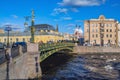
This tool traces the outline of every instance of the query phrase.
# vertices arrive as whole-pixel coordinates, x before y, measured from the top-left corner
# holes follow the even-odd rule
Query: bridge
[[[46,44],[40,45],[39,52],[40,50],[40,62],[41,62],[54,53],[59,51],[62,50],[67,49],[71,51],[73,51],[73,48],[74,44],[72,43],[55,43],[51,44]]]
[[[74,46],[74,43],[62,42],[63,43],[58,43],[42,44],[40,45],[32,43],[27,44],[27,49],[25,53],[25,50],[22,49],[25,49],[20,46],[19,47],[18,51],[16,51],[18,49],[15,49],[15,51],[14,55],[13,52],[11,53],[12,59],[11,59],[9,64],[8,62],[5,58],[5,57],[4,53],[0,53],[0,61],[3,61],[0,64],[0,78],[3,79],[23,79],[34,78],[38,76],[41,76],[42,74],[41,68],[40,66],[40,62],[41,62],[48,58],[48,57],[56,52],[63,50],[67,50],[65,49],[72,51]]]

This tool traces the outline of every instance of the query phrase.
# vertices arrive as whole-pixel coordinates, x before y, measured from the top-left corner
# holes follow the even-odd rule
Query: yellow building
[[[52,41],[57,42],[59,40],[64,40],[64,38],[62,34],[61,36],[59,32],[58,31],[58,27],[57,30],[52,26],[47,24],[39,24],[41,25],[37,25],[33,26],[35,27],[35,43],[40,43],[38,42],[43,41],[45,43],[48,41]],[[31,34],[28,27],[28,30],[27,30],[24,32],[15,32],[11,31],[9,35],[9,41],[10,43],[17,42],[24,42],[22,41],[26,42],[30,42]],[[7,32],[0,32],[0,42],[7,43],[8,37],[8,36]]]
[[[102,15],[100,15],[98,19],[94,19],[86,20],[84,22],[84,38],[85,42],[89,42],[91,44],[98,44],[102,45],[102,46],[107,44],[111,44],[115,45],[116,44],[117,46],[118,42],[118,21],[117,21],[113,19],[107,19]]]

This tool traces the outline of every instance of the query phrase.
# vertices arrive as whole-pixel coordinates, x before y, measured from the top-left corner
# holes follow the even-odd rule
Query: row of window
[[[28,39],[23,38],[22,40],[23,42],[28,41],[30,41],[29,37]],[[19,38],[16,38],[15,42],[16,40],[16,42],[21,41]],[[4,42],[7,42],[7,38],[4,38]],[[8,39],[10,40],[10,42],[14,40],[12,38]]]
[[[102,24],[104,23],[98,24],[99,23],[95,24],[90,24],[90,26],[95,27],[102,26],[109,27],[116,26],[113,24]],[[87,27],[89,27],[89,24],[86,24]]]
[[[106,41],[104,42],[108,41],[106,42],[110,43],[114,41],[110,40],[103,40],[103,42]],[[94,40],[95,44],[97,40]],[[115,42],[116,44],[116,39]]]
[[[98,38],[98,34],[92,34],[92,38]],[[106,34],[107,39],[108,37],[112,38],[113,37],[111,33],[110,35]],[[103,35],[102,33],[101,37],[105,37],[104,33]],[[116,35],[115,36],[116,38]]]
[[[112,32],[114,30],[110,29],[106,29],[106,32]],[[92,29],[92,32],[98,32],[98,29],[94,30],[96,29]],[[100,31],[105,32],[105,30],[103,29]],[[87,29],[87,32],[89,32],[89,29]],[[116,33],[116,30],[115,31]]]

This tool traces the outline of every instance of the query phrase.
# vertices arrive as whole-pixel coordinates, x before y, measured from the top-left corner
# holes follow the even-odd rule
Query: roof
[[[55,29],[52,25],[46,24],[36,24],[38,25],[34,25],[36,31],[45,30],[55,30]]]

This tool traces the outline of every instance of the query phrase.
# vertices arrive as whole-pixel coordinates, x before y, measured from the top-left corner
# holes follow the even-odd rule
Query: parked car
[[[83,46],[92,46],[92,44],[86,43],[84,43]]]
[[[17,43],[13,43],[12,48],[14,47],[18,47],[19,45],[23,46],[27,46],[26,42],[15,42]]]
[[[6,47],[6,45],[5,44],[0,42],[0,49],[5,49]]]
[[[100,46],[100,44],[96,44],[93,46]]]

